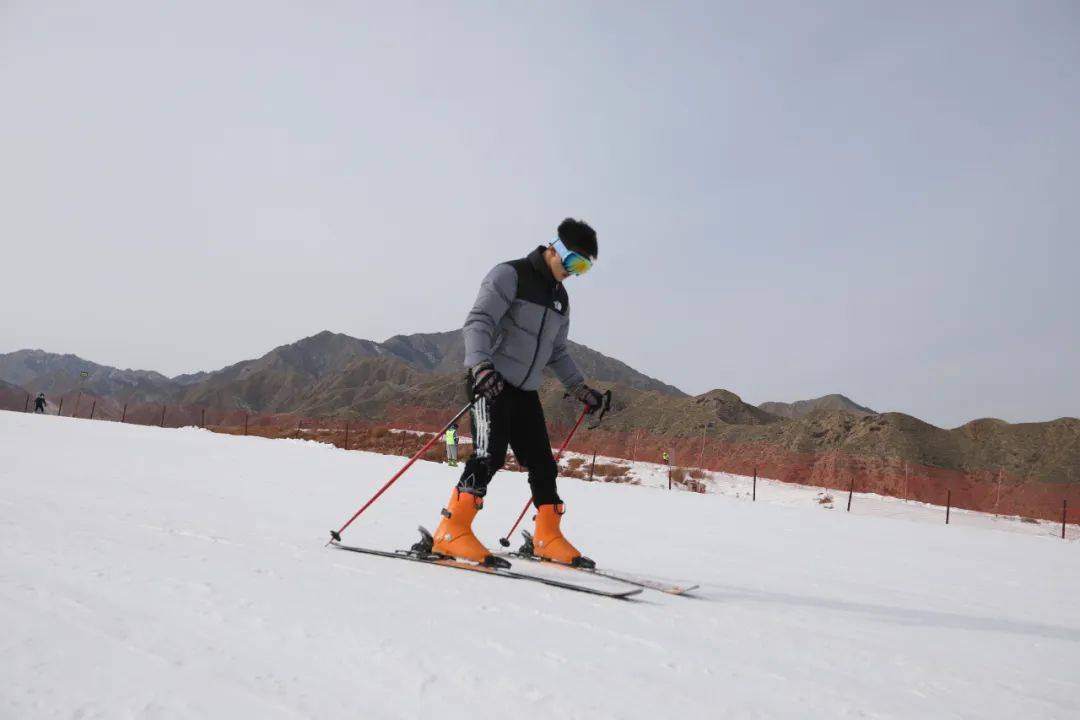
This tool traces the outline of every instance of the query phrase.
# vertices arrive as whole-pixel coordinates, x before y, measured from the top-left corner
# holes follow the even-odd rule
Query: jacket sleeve
[[[466,319],[463,330],[465,349],[465,367],[470,368],[483,361],[491,361],[499,324],[516,296],[518,279],[516,270],[510,264],[500,264],[491,270],[482,282],[475,302]]]
[[[586,379],[567,349],[567,345],[569,325],[569,315],[567,320],[562,326],[555,340],[551,357],[548,364],[565,387],[572,388],[583,383]]]

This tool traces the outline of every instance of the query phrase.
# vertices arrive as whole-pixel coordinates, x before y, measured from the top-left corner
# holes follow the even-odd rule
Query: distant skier
[[[448,465],[455,468],[458,464],[457,431],[458,429],[456,422],[446,431],[445,436],[447,459]]]
[[[663,454],[663,461],[665,465],[670,465],[670,457],[668,451],[664,451]]]
[[[590,269],[598,254],[596,232],[584,222],[566,218],[558,227],[556,239],[546,246],[539,246],[524,258],[499,264],[486,275],[463,329],[469,398],[476,398],[471,414],[474,449],[448,502],[434,536],[433,552],[488,564],[507,565],[505,561],[492,555],[473,533],[471,525],[494,474],[503,466],[509,444],[519,462],[528,469],[528,478],[536,511],[533,552],[538,556],[564,563],[593,566],[561,533],[560,522],[565,510],[556,488],[557,472],[538,391],[544,369],[548,366],[590,413],[602,407],[603,395],[586,384],[584,376],[567,351],[569,320],[569,297],[561,282],[571,275],[581,275]]]
[[[47,403],[44,393],[40,393],[35,399],[34,410],[35,415],[39,413],[44,414]]]

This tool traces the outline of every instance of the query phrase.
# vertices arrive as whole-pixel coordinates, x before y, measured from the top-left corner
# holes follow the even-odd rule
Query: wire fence
[[[669,489],[703,493],[709,491],[706,470],[754,477],[751,499],[757,500],[759,471],[768,473],[770,479],[801,485],[827,488],[845,494],[848,512],[855,495],[873,495],[917,501],[942,508],[944,522],[950,522],[953,508],[1046,521],[1060,521],[1063,539],[1070,517],[1080,512],[1080,486],[1075,483],[1049,483],[1011,477],[1001,470],[972,473],[927,469],[921,473],[907,465],[883,474],[879,469],[869,470],[854,456],[807,457],[805,467],[787,455],[781,463],[769,459],[770,448],[760,447],[760,456],[707,438],[672,438],[637,430],[623,433],[597,430],[575,437],[568,450],[593,459],[571,458],[561,468],[561,474],[576,478],[616,483],[630,481],[625,464],[597,461],[597,457],[667,464]],[[197,427],[224,434],[314,440],[346,449],[412,456],[431,438],[431,430],[403,430],[374,419],[306,416],[294,413],[262,413],[189,404],[133,402],[75,392],[57,396],[46,396],[43,414],[165,428]],[[31,413],[36,411],[36,396],[17,389],[0,388],[0,409]],[[425,452],[424,460],[444,461],[446,449],[437,444]],[[409,427],[433,426],[425,418],[438,412],[409,416]],[[465,443],[459,452],[459,462],[467,462],[471,449]],[[552,428],[551,437],[563,437],[569,428]],[[506,466],[508,470],[522,470],[511,455]],[[815,469],[824,464],[824,472]]]
[[[839,450],[805,452],[768,443],[733,443],[703,433],[695,437],[658,435],[642,429],[618,433],[602,429],[570,444],[571,451],[662,464],[666,452],[673,470],[672,486],[701,492],[703,488],[696,469],[750,477],[755,475],[791,484],[824,488],[840,493],[872,494],[888,498],[908,500],[940,507],[943,512],[949,508],[1060,523],[1064,506],[1066,518],[1080,518],[1080,468],[1065,469],[1072,481],[1053,482],[1010,472],[1001,467],[961,470],[923,465],[890,457],[869,457]]]
[[[411,446],[419,448],[424,433],[394,432],[378,422],[334,417],[315,417],[292,413],[256,413],[239,409],[225,409],[199,405],[122,401],[94,396],[87,393],[72,393],[47,398],[42,414],[165,428],[197,427],[221,433],[276,438],[300,438],[324,442],[347,449],[377,449],[406,453]],[[31,393],[0,392],[0,409],[36,413],[36,398]]]

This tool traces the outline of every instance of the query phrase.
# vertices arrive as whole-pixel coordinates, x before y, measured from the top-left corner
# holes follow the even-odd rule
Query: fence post
[[[947,508],[946,515],[945,524],[948,525],[950,521],[951,503],[951,488],[947,492]]]
[[[64,399],[62,395],[60,401],[60,402],[58,407],[57,416],[61,416],[62,415],[62,411],[63,401]]]
[[[1062,526],[1062,531],[1061,535],[1062,539],[1065,539],[1066,533],[1067,503],[1067,499],[1063,498]]]
[[[122,413],[121,423],[124,423],[126,419],[126,412],[128,405],[129,404],[125,402]]]
[[[597,451],[594,448],[594,452],[590,469],[589,477],[589,481],[593,480],[594,471],[596,462]]]
[[[163,405],[160,427],[164,428],[165,422],[166,410],[167,406]]]
[[[244,420],[244,435],[247,436],[248,434],[248,414],[245,413]]]
[[[852,479],[849,490],[849,496],[847,504],[847,512],[850,512],[851,508],[852,500],[854,485],[854,479]]]
[[[302,425],[302,418],[298,420],[298,424],[296,429],[294,433],[294,439],[299,437],[299,435]]]
[[[348,450],[349,440],[350,423],[351,422],[347,421],[346,425],[344,445],[343,449]]]
[[[756,503],[756,488],[758,471],[755,466],[753,480],[752,501]]]
[[[30,397],[30,393],[27,393],[26,400],[24,408],[24,413],[28,412]]]
[[[202,408],[201,409],[201,415],[200,428],[205,428],[205,422],[206,408],[204,407]]]
[[[92,409],[89,418],[91,421],[94,417],[95,412],[96,408],[96,398],[92,403]]]
[[[672,490],[672,470],[669,462],[667,467],[668,487],[668,491]]]

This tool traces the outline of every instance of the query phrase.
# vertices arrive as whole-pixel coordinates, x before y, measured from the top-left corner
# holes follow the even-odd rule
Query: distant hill
[[[843,395],[839,394],[830,394],[815,399],[795,401],[791,403],[779,402],[769,402],[761,403],[758,407],[762,410],[776,416],[787,418],[800,418],[818,410],[829,411],[842,411],[861,416],[878,414],[874,410],[860,405]]]
[[[199,377],[183,376],[174,389],[174,401],[223,407],[238,407],[255,411],[280,412],[290,411],[303,404],[315,385],[329,376],[341,372],[357,359],[382,357],[390,355],[376,343],[330,332],[323,332],[290,344],[279,346],[257,359],[243,361],[219,370],[203,374]]]
[[[20,386],[33,393],[43,392],[51,396],[75,392],[81,388],[88,393],[105,397],[132,398],[142,401],[157,402],[172,398],[175,383],[158,372],[139,370],[123,370],[98,364],[70,354],[58,354],[37,350],[21,350],[12,353],[0,354],[0,379]],[[85,379],[81,377],[81,372],[88,372]]]
[[[393,403],[427,404],[436,397],[463,398],[464,374],[464,346],[461,332],[398,335],[380,344],[326,331],[271,351],[259,359],[245,361],[202,376],[197,382],[190,382],[175,396],[178,402],[238,407],[259,411],[323,414],[349,413],[372,414]],[[688,398],[687,394],[583,345],[570,342],[569,350],[590,381],[677,398]]]
[[[570,350],[592,384],[614,393],[614,406],[601,431],[589,435],[592,447],[620,457],[655,457],[669,448],[677,459],[747,473],[760,469],[774,477],[801,482],[834,482],[837,477],[873,478],[877,492],[937,501],[943,483],[975,481],[962,491],[985,507],[998,504],[1005,475],[1015,482],[1080,483],[1080,421],[1068,417],[1046,423],[1009,424],[998,420],[979,420],[949,431],[899,413],[879,414],[839,394],[793,403],[765,403],[755,408],[728,390],[718,389],[694,397],[583,345],[571,343]],[[325,331],[218,370],[168,378],[156,372],[110,368],[73,356],[26,349],[0,356],[0,379],[21,388],[6,391],[5,408],[22,409],[26,392],[45,391],[50,399],[82,389],[102,398],[197,405],[254,412],[330,416],[420,426],[460,408],[465,401],[463,385],[463,345],[460,332],[399,335],[380,343]],[[552,377],[547,378],[540,393],[552,427],[569,427],[581,408]]]
[[[0,407],[4,407],[18,409],[26,406],[26,401],[27,391],[19,386],[0,380]]]
[[[381,344],[384,349],[410,364],[434,373],[464,373],[464,340],[461,331],[394,336]],[[569,340],[568,345],[569,352],[587,377],[594,381],[613,383],[641,390],[654,391],[675,397],[687,397],[686,393],[675,387],[648,376],[618,360],[607,356],[584,345]]]
[[[150,371],[122,370],[96,364],[73,355],[60,355],[37,350],[22,350],[0,356],[0,378],[49,395],[61,395],[81,389],[96,395],[150,402],[166,401],[272,412],[320,409],[325,412],[356,411],[347,398],[387,398],[399,389],[416,384],[418,377],[447,375],[446,383],[462,387],[464,347],[461,331],[395,336],[382,343],[326,331],[274,349],[259,358],[242,361],[219,370],[169,377]],[[590,380],[676,397],[688,397],[681,390],[650,377],[613,358],[571,341],[568,348]],[[378,391],[374,386],[387,381],[392,387]],[[84,382],[79,376],[84,370],[89,373]]]
[[[5,381],[0,379],[0,390],[15,391],[21,392],[25,394],[25,390],[19,386]]]

